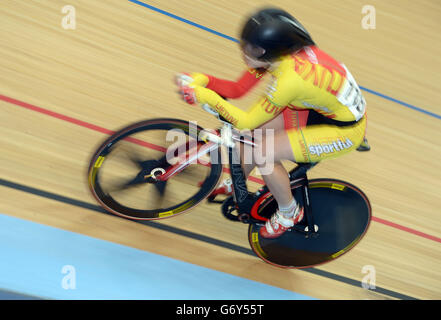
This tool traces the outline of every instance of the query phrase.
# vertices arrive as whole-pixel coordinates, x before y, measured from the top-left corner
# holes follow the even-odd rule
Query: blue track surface
[[[155,254],[63,230],[0,214],[0,290],[4,290],[3,297],[7,299],[8,291],[45,299],[80,299],[93,300],[97,299],[166,300],[281,300],[289,299],[304,300],[312,298],[275,287]],[[19,296],[9,293],[10,298]]]

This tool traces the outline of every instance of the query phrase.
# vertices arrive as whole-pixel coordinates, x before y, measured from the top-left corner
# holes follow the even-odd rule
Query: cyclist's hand
[[[181,86],[180,89],[179,93],[180,93],[184,101],[188,103],[189,104],[193,104],[197,103],[197,101],[195,91],[193,86]]]
[[[180,87],[192,85],[195,85],[204,87],[208,84],[209,80],[209,79],[205,74],[199,73],[181,73],[176,75],[175,80],[176,84]]]
[[[175,81],[176,85],[180,88],[182,87],[189,86],[194,80],[189,73],[180,73],[175,76]]]

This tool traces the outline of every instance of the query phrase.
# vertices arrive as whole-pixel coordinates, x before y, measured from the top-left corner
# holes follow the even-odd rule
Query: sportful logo
[[[340,139],[327,144],[315,145],[311,145],[308,147],[309,151],[312,155],[316,155],[319,156],[322,154],[327,154],[344,150],[345,149],[349,149],[352,145],[353,147],[353,142],[348,138],[347,137],[346,142],[342,142]]]

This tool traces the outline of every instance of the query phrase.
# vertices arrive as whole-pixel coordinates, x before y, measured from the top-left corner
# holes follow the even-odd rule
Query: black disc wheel
[[[366,233],[371,220],[371,207],[368,199],[364,193],[356,187],[346,182],[332,179],[315,179],[309,181],[309,199],[312,211],[315,228],[317,233],[309,236],[305,217],[299,224],[285,232],[281,237],[273,239],[266,239],[259,234],[259,230],[277,209],[277,204],[273,196],[268,193],[264,195],[257,211],[258,216],[262,223],[254,223],[249,226],[249,242],[253,251],[264,261],[279,267],[290,268],[307,268],[329,262],[345,254],[357,244]],[[291,185],[293,196],[303,205],[300,189],[301,183],[295,183]]]

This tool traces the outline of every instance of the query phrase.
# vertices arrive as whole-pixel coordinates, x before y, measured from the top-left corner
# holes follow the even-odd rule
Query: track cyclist
[[[288,160],[298,163],[313,163],[343,155],[358,148],[369,148],[365,139],[366,119],[366,102],[354,78],[346,67],[318,48],[308,32],[292,15],[278,8],[264,8],[251,15],[243,26],[240,44],[244,60],[248,68],[237,81],[224,80],[202,73],[179,74],[176,78],[182,98],[189,104],[208,104],[224,118],[239,130],[260,128],[274,130],[274,146],[273,151],[274,166],[272,172],[261,176],[277,201],[278,209],[259,231],[263,238],[276,238],[303,219],[303,209],[296,201],[291,193],[289,176],[281,161]],[[265,94],[260,98],[245,112],[223,98],[235,99],[241,97],[257,84],[268,73],[273,78]],[[256,165],[259,169],[263,166],[255,162],[243,165],[247,177]],[[259,144],[260,154],[264,154],[266,140],[264,135],[262,140]],[[216,192],[231,192],[224,183]]]

